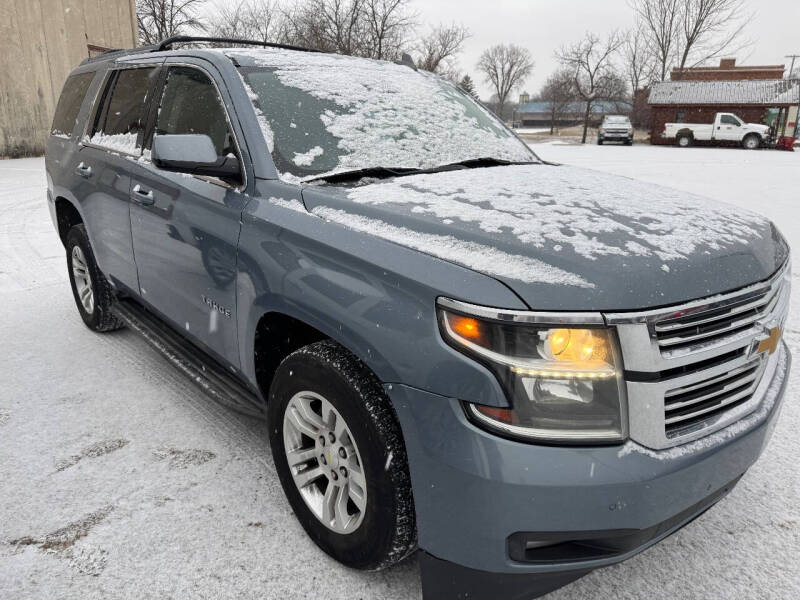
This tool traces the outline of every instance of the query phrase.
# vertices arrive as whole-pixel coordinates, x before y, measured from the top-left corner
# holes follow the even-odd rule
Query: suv
[[[606,141],[620,141],[625,143],[625,145],[633,145],[634,131],[630,120],[628,116],[608,115],[603,118],[598,131],[598,137],[597,141],[598,145],[602,145]]]
[[[170,40],[157,46],[109,53],[84,61],[66,81],[47,146],[48,203],[66,254],[76,306],[87,327],[102,333],[126,325],[137,329],[220,400],[268,420],[273,460],[289,502],[308,535],[326,552],[349,567],[374,570],[389,566],[419,548],[424,594],[431,598],[529,597],[557,588],[595,569],[627,559],[687,524],[721,498],[760,456],[776,420],[791,360],[781,337],[790,294],[789,248],[774,224],[755,214],[661,187],[541,160],[493,115],[450,83],[407,62],[397,64],[282,47],[174,49]]]

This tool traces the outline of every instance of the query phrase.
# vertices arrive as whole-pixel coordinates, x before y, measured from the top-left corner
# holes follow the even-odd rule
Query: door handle
[[[132,193],[132,199],[139,204],[143,206],[150,206],[154,204],[154,196],[152,191],[143,189],[139,184],[134,186]]]
[[[76,168],[76,173],[82,177],[87,178],[91,177],[92,173],[92,167],[81,161]]]

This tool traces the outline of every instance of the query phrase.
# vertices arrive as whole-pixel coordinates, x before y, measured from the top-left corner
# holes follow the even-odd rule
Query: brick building
[[[797,114],[800,103],[800,80],[778,79],[755,79],[735,81],[698,80],[683,80],[658,83],[651,88],[648,102],[651,114],[651,144],[669,144],[674,142],[661,136],[666,122],[678,122],[712,124],[717,112],[733,113],[748,123],[767,123],[770,114],[778,126],[778,134],[782,135],[785,124],[785,135],[793,135],[797,126]]]
[[[736,81],[759,80],[771,80],[782,79],[785,71],[785,65],[747,66],[736,66],[736,58],[721,59],[719,67],[709,67],[705,66],[685,68],[686,69],[673,68],[670,77],[672,81]]]

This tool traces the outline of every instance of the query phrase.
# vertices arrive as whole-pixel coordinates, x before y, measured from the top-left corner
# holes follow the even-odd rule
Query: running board
[[[127,299],[117,299],[112,306],[112,311],[126,326],[140,335],[207,394],[219,404],[244,414],[262,419],[266,418],[263,404],[257,396],[216,360],[198,348],[155,315],[134,301]]]

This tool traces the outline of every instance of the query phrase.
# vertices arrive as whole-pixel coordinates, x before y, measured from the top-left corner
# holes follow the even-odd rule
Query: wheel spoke
[[[312,398],[301,397],[297,403],[298,410],[302,415],[303,418],[310,424],[314,426],[317,432],[327,426],[321,416],[314,411],[311,405]]]
[[[286,417],[294,428],[299,432],[315,440],[319,432],[319,428],[313,424],[308,422],[300,413],[298,409],[293,406],[288,406],[286,413]]]
[[[308,462],[316,457],[316,448],[312,447],[312,448],[303,449],[303,448],[292,450],[287,452],[287,458],[290,467],[297,467]]]
[[[294,480],[300,490],[321,477],[325,476],[324,471],[318,466],[300,472],[294,475]]]
[[[346,484],[338,488],[338,496],[336,500],[335,513],[336,524],[341,530],[346,531],[351,520],[347,510],[349,494],[348,491],[349,486]]]
[[[329,481],[328,486],[323,497],[322,508],[322,520],[327,524],[332,525],[336,519],[336,501],[339,494],[339,487]]]

